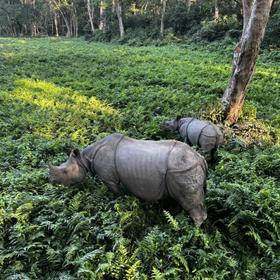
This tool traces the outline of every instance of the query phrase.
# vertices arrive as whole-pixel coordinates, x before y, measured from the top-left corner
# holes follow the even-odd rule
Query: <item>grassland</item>
[[[176,134],[167,136],[159,129],[163,120],[180,115],[198,116],[219,122],[219,100],[225,88],[230,71],[232,46],[220,48],[216,45],[205,48],[194,46],[134,47],[89,43],[80,39],[72,40],[48,38],[36,39],[22,39],[0,38],[0,279],[195,279],[280,279],[280,163],[280,51],[266,52],[261,54],[255,76],[250,86],[245,106],[238,124],[232,129],[225,129],[227,143],[218,151],[218,163],[210,169],[206,202],[209,218],[201,229],[194,228],[191,220],[181,208],[174,206],[163,207],[160,203],[146,203],[126,194],[115,198],[98,179],[87,178],[86,183],[70,188],[50,185],[47,181],[47,161],[57,165],[67,158],[71,145],[82,147],[110,133],[117,131],[136,138],[151,139],[177,138]]]

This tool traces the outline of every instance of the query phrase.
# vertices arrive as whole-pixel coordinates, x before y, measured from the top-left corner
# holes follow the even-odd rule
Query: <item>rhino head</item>
[[[162,129],[165,131],[173,132],[176,131],[179,127],[179,123],[180,117],[177,117],[175,120],[167,121],[162,124]]]
[[[200,226],[207,218],[207,212],[206,208],[204,204],[200,203],[197,207],[194,207],[194,208],[190,210],[190,215],[194,221],[196,226],[200,227]]]
[[[49,174],[48,178],[50,183],[54,183],[61,184],[68,186],[81,182],[85,177],[87,171],[81,160],[80,151],[76,149],[71,151],[71,153],[67,161],[58,166],[55,166],[49,165]]]

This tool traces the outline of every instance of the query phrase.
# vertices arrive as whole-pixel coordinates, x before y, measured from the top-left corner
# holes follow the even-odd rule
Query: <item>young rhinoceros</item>
[[[223,134],[219,128],[215,125],[209,121],[201,120],[193,118],[181,118],[174,120],[165,122],[163,125],[163,129],[167,131],[172,131],[179,130],[179,132],[184,141],[190,145],[196,145],[202,148],[201,149],[209,154],[212,161],[217,148],[223,143]]]
[[[85,177],[88,171],[97,176],[115,193],[119,193],[121,185],[125,186],[131,193],[140,198],[148,201],[159,200],[165,197],[169,196],[175,199],[183,208],[187,210],[197,226],[200,226],[207,217],[206,207],[203,202],[206,186],[207,164],[204,158],[186,144],[174,140],[154,141],[137,140],[118,134],[112,134],[92,144],[81,151],[76,150],[72,151],[68,160],[64,163],[57,167],[53,166],[49,166],[49,179],[51,183],[60,183],[66,185],[70,185],[81,182]]]

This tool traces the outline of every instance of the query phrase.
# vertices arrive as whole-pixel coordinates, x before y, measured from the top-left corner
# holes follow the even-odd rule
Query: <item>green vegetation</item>
[[[133,137],[147,139],[160,139],[179,136],[163,134],[159,125],[165,120],[180,114],[207,118],[219,122],[217,105],[225,87],[230,73],[232,45],[218,52],[217,44],[204,48],[192,45],[181,47],[134,47],[87,43],[78,39],[9,39],[0,38],[0,257],[0,279],[212,279],[279,279],[280,260],[280,102],[279,51],[261,53],[256,74],[253,79],[240,121],[233,129],[225,129],[227,143],[218,151],[218,163],[210,169],[206,202],[209,217],[201,229],[195,228],[191,220],[180,207],[169,205],[163,207],[161,203],[147,203],[127,194],[117,197],[110,192],[95,178],[88,177],[83,184],[69,188],[51,185],[47,181],[47,162],[60,163],[68,157],[71,143],[81,148],[110,133],[117,131]]]

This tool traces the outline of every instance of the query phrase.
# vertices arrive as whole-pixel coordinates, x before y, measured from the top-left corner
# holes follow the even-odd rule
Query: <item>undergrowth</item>
[[[164,120],[181,115],[203,117],[219,123],[217,104],[226,85],[230,69],[231,53],[194,46],[176,47],[134,47],[87,43],[81,40],[51,39],[1,39],[0,41],[0,208],[0,279],[203,279],[279,279],[280,263],[280,132],[279,67],[273,60],[280,53],[263,53],[260,58],[256,74],[250,86],[244,109],[238,124],[231,129],[225,127],[226,143],[218,152],[218,162],[209,170],[207,198],[208,218],[201,229],[195,228],[187,214],[178,206],[162,202],[148,203],[126,194],[116,197],[97,179],[88,177],[84,183],[71,188],[50,185],[47,180],[47,163],[59,164],[67,158],[71,144],[81,148],[110,133],[117,131],[136,138],[151,139],[177,138],[177,134],[165,135],[159,127]]]

